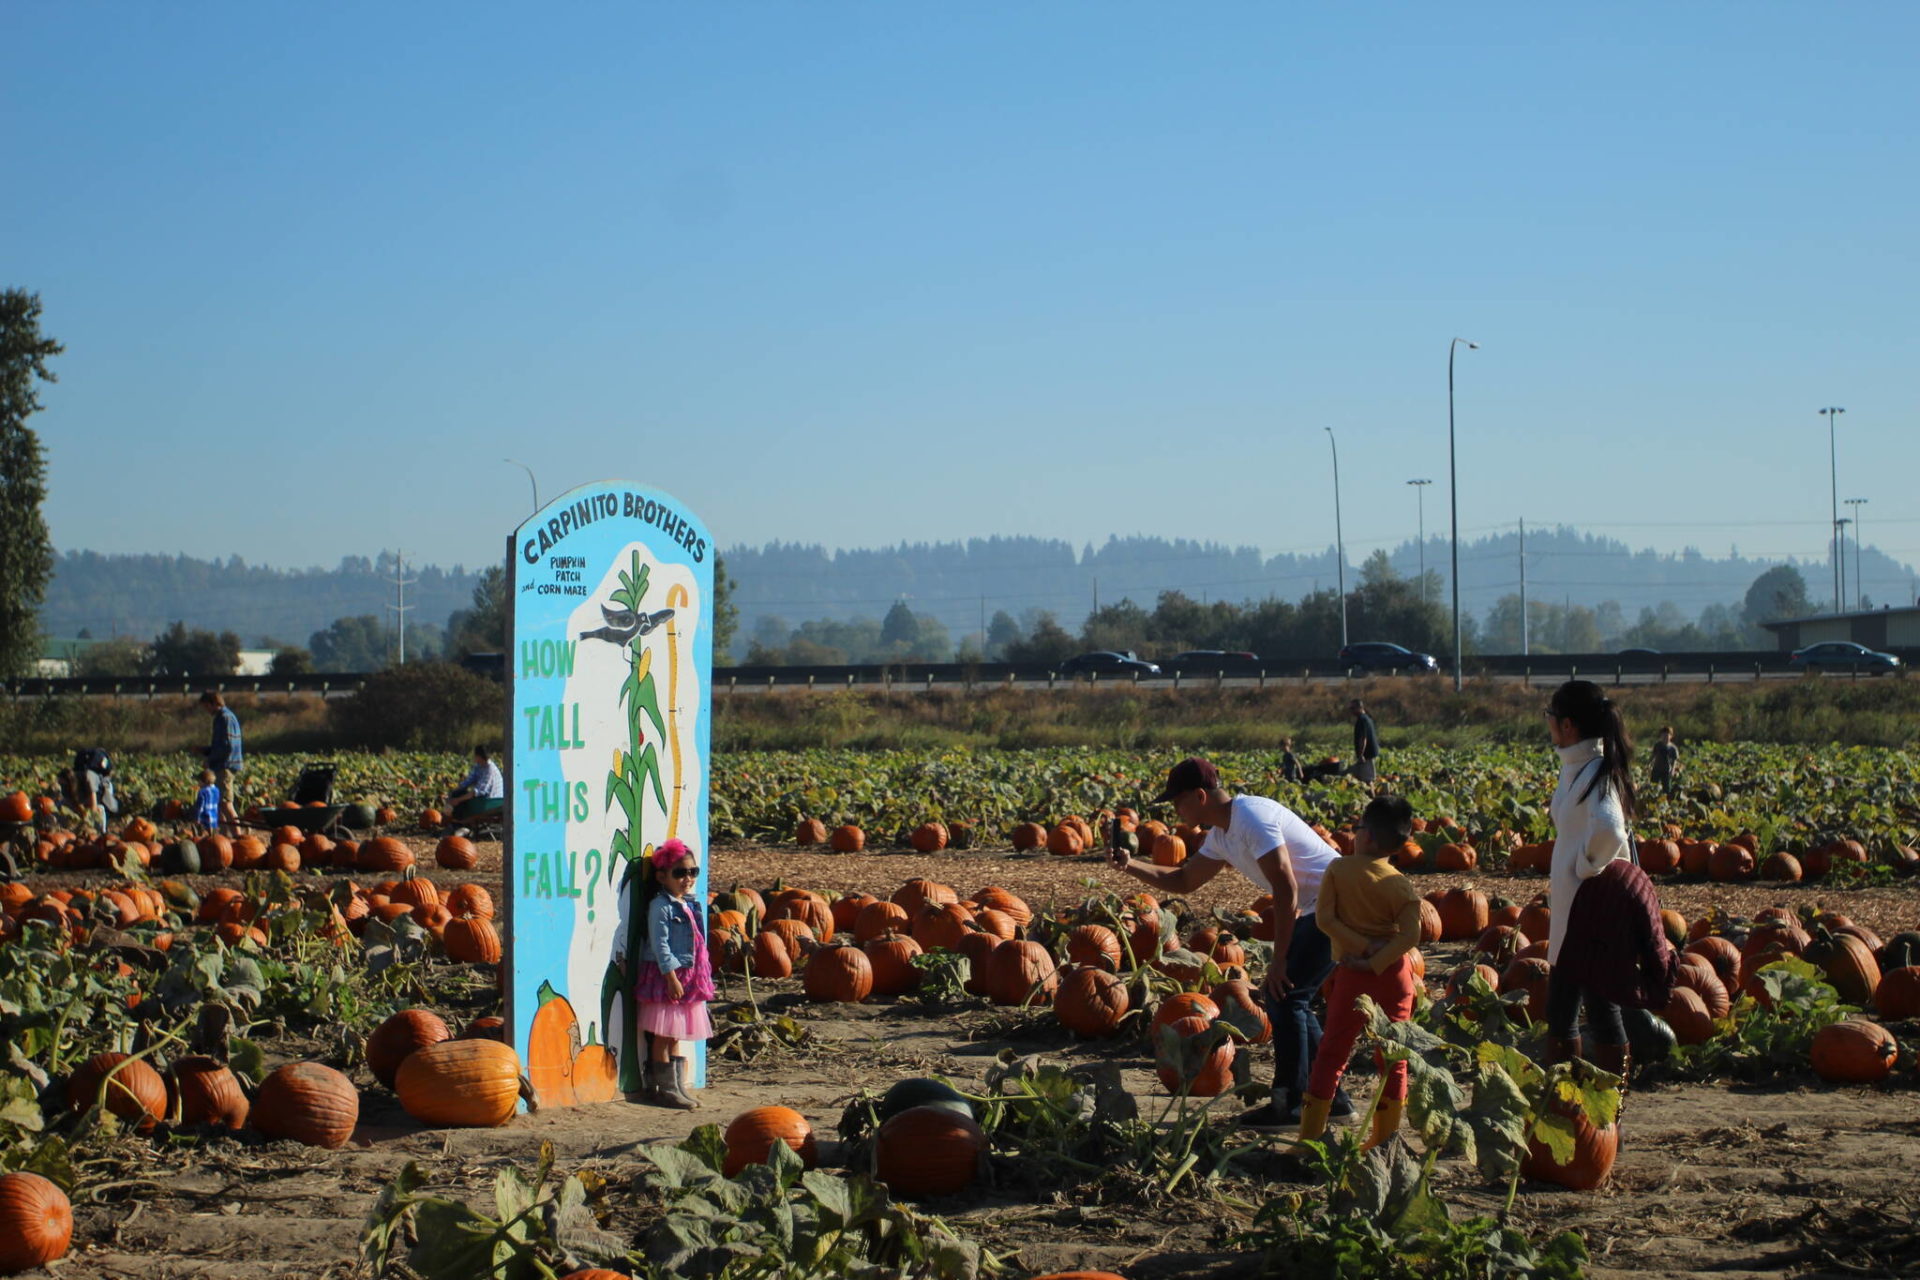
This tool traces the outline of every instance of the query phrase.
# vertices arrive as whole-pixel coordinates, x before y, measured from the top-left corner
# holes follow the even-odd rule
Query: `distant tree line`
[[[792,628],[778,616],[764,615],[752,627],[745,659],[749,664],[832,665],[916,661],[1058,661],[1087,650],[1130,651],[1152,660],[1190,649],[1246,651],[1279,661],[1328,658],[1340,649],[1341,596],[1327,588],[1297,601],[1199,601],[1178,590],[1162,591],[1151,611],[1129,599],[1100,607],[1071,632],[1050,611],[996,612],[985,628],[953,641],[944,624],[897,601],[883,619],[813,620]],[[1712,604],[1690,619],[1671,603],[1641,610],[1631,623],[1612,600],[1591,607],[1560,600],[1526,600],[1526,646],[1536,653],[1595,653],[1634,646],[1669,651],[1772,649],[1776,641],[1761,623],[1811,613],[1805,581],[1797,568],[1783,564],[1759,574],[1738,604]],[[1346,595],[1348,638],[1388,641],[1450,661],[1453,653],[1450,605],[1437,572],[1411,578],[1398,574],[1384,552],[1376,552],[1361,568],[1358,585]],[[1518,653],[1522,651],[1521,600],[1517,592],[1500,599],[1483,617],[1462,617],[1464,653]]]

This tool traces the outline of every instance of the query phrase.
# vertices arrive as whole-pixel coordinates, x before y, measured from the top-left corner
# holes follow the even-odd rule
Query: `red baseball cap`
[[[1211,791],[1219,788],[1220,784],[1218,772],[1211,762],[1202,757],[1189,757],[1176,764],[1169,772],[1164,790],[1153,803],[1163,803],[1176,796],[1198,788]]]

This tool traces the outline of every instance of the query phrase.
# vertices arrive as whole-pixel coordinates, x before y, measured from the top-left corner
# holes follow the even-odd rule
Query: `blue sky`
[[[137,5],[20,3],[0,8],[8,186],[0,201],[0,283],[37,290],[67,354],[36,422],[52,458],[49,518],[61,548],[180,551],[299,566],[400,546],[423,561],[480,563],[528,509],[527,462],[547,495],[606,476],[663,487],[703,514],[722,545],[787,540],[851,547],[1015,532],[1090,541],[1139,532],[1303,551],[1332,541],[1328,425],[1339,432],[1349,556],[1413,536],[1412,476],[1429,476],[1428,529],[1446,510],[1446,353],[1456,333],[1483,343],[1458,363],[1462,532],[1565,520],[1656,548],[1823,556],[1830,498],[1823,405],[1841,404],[1840,497],[1866,497],[1867,542],[1920,561],[1920,438],[1915,407],[1920,7],[1909,4],[1468,5],[1094,4]]]

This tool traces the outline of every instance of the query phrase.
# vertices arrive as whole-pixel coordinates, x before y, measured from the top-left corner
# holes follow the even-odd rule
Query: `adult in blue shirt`
[[[236,777],[243,764],[242,733],[237,716],[225,703],[222,694],[208,689],[199,697],[199,704],[210,711],[212,718],[212,738],[203,755],[205,766],[214,773],[221,799],[220,816],[223,829],[229,834],[238,834],[238,815],[236,801]]]

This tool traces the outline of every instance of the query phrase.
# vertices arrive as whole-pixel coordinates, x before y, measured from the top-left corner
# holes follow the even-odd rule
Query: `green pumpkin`
[[[1631,1051],[1635,1060],[1642,1063],[1664,1061],[1675,1053],[1678,1046],[1677,1037],[1668,1023],[1658,1015],[1645,1009],[1623,1008],[1621,1012]]]
[[[354,804],[346,807],[340,820],[341,824],[351,830],[360,831],[371,830],[376,824],[376,813],[372,807],[364,804]]]
[[[163,873],[195,875],[201,872],[201,860],[197,845],[190,841],[182,839],[170,841],[163,845],[160,854],[160,866]]]
[[[876,1108],[877,1117],[882,1123],[896,1115],[913,1107],[933,1105],[953,1109],[970,1120],[974,1119],[971,1107],[963,1095],[945,1082],[928,1077],[915,1077],[900,1081],[890,1087]]]
[[[1890,972],[1897,969],[1920,965],[1920,932],[1901,932],[1885,943],[1878,958],[1882,972]]]

